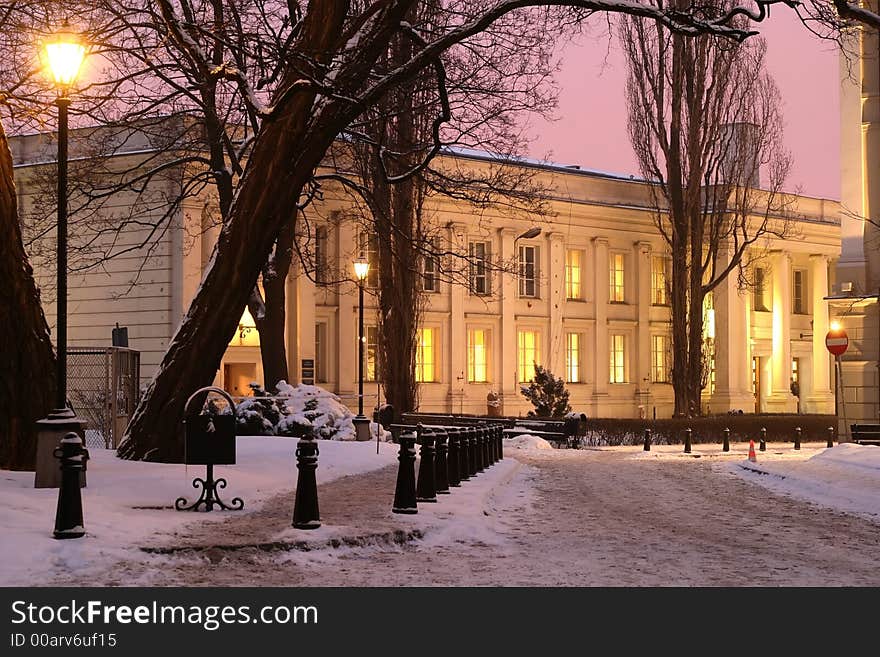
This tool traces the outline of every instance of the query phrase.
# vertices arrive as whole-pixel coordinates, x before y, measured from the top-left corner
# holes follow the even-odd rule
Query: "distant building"
[[[667,249],[653,222],[649,186],[644,180],[576,168],[521,161],[506,164],[530,169],[546,189],[553,216],[541,218],[512,217],[500,207],[476,211],[460,202],[432,196],[427,210],[447,250],[470,255],[471,262],[460,285],[434,275],[439,263],[425,262],[422,274],[428,301],[421,329],[417,362],[421,410],[485,413],[487,393],[497,393],[504,414],[525,413],[531,407],[518,391],[537,361],[567,380],[574,408],[591,416],[669,417],[673,409]],[[714,358],[702,405],[709,412],[796,412],[833,412],[831,362],[823,344],[828,325],[829,272],[837,265],[841,244],[838,202],[799,196],[787,211],[797,222],[797,239],[766,243],[769,256],[754,274],[756,288],[741,294],[734,275],[716,290],[707,309],[707,337],[713,344]],[[116,211],[127,213],[127,203],[144,203],[142,220],[119,234],[106,233],[97,240],[116,240],[115,249],[134,248],[97,269],[73,274],[70,285],[70,342],[75,345],[108,345],[114,325],[127,326],[130,346],[142,352],[142,376],[152,376],[201,279],[217,234],[208,204],[195,198],[183,204],[150,252],[136,247],[161,209],[140,199],[115,200]],[[320,271],[350,272],[357,245],[366,244],[370,256],[383,246],[361,235],[346,199],[325,197],[314,220],[315,252],[320,265],[317,284],[296,267],[288,280],[288,366],[295,383],[304,369],[313,369],[315,383],[341,395],[354,406],[357,387],[357,291],[354,284],[322,285]],[[247,395],[250,380],[263,381],[258,336],[246,312],[218,370],[216,383],[236,395]],[[13,139],[17,180],[25,213],[35,200],[34,174],[53,159],[51,136],[34,135]],[[366,296],[367,394],[375,394],[376,304]],[[153,152],[134,135],[118,148],[118,157],[134,163]],[[490,157],[471,153],[444,156],[467,168],[487,167]],[[480,261],[513,263],[518,275],[481,266]],[[49,262],[38,266],[39,281],[50,285],[55,273]],[[537,237],[518,238],[535,225],[543,229]],[[54,310],[47,294],[46,307],[51,324]],[[78,230],[96,230],[90,221]]]

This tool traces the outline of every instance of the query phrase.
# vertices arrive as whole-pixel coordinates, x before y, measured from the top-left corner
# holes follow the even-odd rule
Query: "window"
[[[437,381],[436,360],[436,329],[432,328],[422,328],[418,334],[418,339],[416,355],[416,382],[433,382]]]
[[[470,329],[468,332],[468,382],[488,382],[489,364],[488,366],[489,338],[489,331],[482,329]]]
[[[314,265],[315,265],[314,276],[315,283],[326,283],[328,280],[327,264],[328,246],[328,230],[326,226],[317,226],[315,230]]]
[[[792,394],[797,397],[800,397],[800,383],[799,379],[800,365],[800,358],[793,358],[791,365],[791,373],[790,390]]]
[[[379,264],[378,263],[378,235],[374,232],[372,233],[361,233],[359,237],[359,246],[360,254],[366,257],[369,267],[366,283],[367,287],[375,288],[378,287]]]
[[[764,268],[755,268],[754,273],[753,306],[756,311],[769,311],[766,301],[766,286],[767,282],[766,271]]]
[[[570,300],[579,300],[582,298],[581,283],[582,256],[583,252],[579,250],[566,250],[566,268],[565,272],[566,290],[566,298]]]
[[[490,244],[487,242],[470,242],[469,247],[470,271],[470,294],[483,296],[491,294],[490,285],[490,275],[489,271],[490,251]]]
[[[364,356],[365,361],[363,370],[364,374],[364,380],[374,382],[378,380],[379,369],[378,364],[378,327],[373,325],[365,327],[364,333],[366,342]]]
[[[806,271],[802,270],[793,270],[793,314],[807,314],[806,295]]]
[[[428,248],[430,252],[422,256],[422,289],[427,292],[439,292],[439,262],[437,256],[433,254],[436,252],[436,244],[432,241],[428,241]]]
[[[526,382],[531,381],[534,375],[534,364],[540,364],[540,351],[539,347],[540,335],[537,331],[526,330],[518,332],[518,378],[519,382]]]
[[[624,269],[625,255],[621,253],[614,253],[610,255],[610,264],[609,279],[610,283],[609,298],[610,302],[624,302],[625,298],[624,279]]]
[[[671,259],[665,256],[653,256],[652,261],[652,268],[651,283],[652,287],[651,296],[653,305],[658,305],[662,306],[669,305],[669,289],[671,266]]]
[[[320,322],[315,324],[315,380],[319,383],[327,383],[327,378],[326,348],[327,342],[327,323]]]
[[[652,382],[659,383],[668,383],[670,374],[669,361],[669,340],[667,335],[656,335],[652,336],[651,377]]]
[[[538,297],[537,269],[538,248],[534,246],[524,245],[519,247],[519,259],[518,263],[519,281],[519,296],[524,297]]]
[[[625,336],[620,334],[613,334],[609,336],[610,366],[610,383],[626,383],[625,350]]]
[[[566,381],[569,383],[577,383],[582,382],[581,376],[580,355],[581,334],[575,333],[566,333]]]

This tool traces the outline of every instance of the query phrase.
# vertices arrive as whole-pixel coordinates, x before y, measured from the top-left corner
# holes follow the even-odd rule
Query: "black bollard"
[[[722,448],[723,452],[730,452],[730,429],[726,427],[723,431],[723,446]]]
[[[795,427],[794,450],[801,450],[801,437],[802,431],[800,427]]]
[[[436,432],[435,457],[435,485],[437,494],[450,494],[448,479],[447,438],[446,432],[441,429]]]
[[[482,445],[483,441],[482,432],[479,427],[475,427],[472,429],[473,435],[473,457],[475,474],[483,471],[485,467],[482,456]]]
[[[83,447],[81,438],[75,432],[69,432],[61,439],[58,447],[54,450],[53,455],[60,460],[61,478],[53,536],[57,539],[79,538],[85,535],[83,516],[81,490],[81,479],[88,453]]]
[[[417,430],[418,441],[420,445],[419,455],[420,459],[416,488],[416,498],[417,502],[433,503],[437,502],[435,477],[434,436],[419,423]]]
[[[688,427],[685,431],[684,453],[691,453],[692,435],[692,429]]]
[[[497,440],[498,448],[499,460],[504,460],[503,451],[503,439],[504,441],[503,425],[499,424],[496,429],[497,433]]]
[[[766,442],[767,432],[766,428],[762,427],[760,431],[760,435],[759,448],[760,451],[766,451]]]
[[[468,456],[471,476],[476,476],[481,470],[478,458],[478,444],[477,431],[472,427],[468,427],[468,447],[469,445]]]
[[[450,487],[460,487],[460,443],[459,430],[456,428],[451,428],[447,430],[448,445],[447,458],[447,479]]]
[[[465,427],[460,427],[458,431],[459,439],[459,476],[460,482],[468,481],[472,473],[470,459],[470,446],[469,429]]]
[[[490,467],[494,463],[491,457],[491,439],[489,427],[484,426],[481,429],[483,440],[483,459],[486,467]]]
[[[828,435],[826,447],[829,448],[834,448],[834,427],[829,426],[827,430],[828,431]]]
[[[416,453],[415,446],[416,436],[411,433],[401,433],[399,437],[399,466],[392,511],[401,514],[417,514],[415,467]]]
[[[644,431],[644,442],[643,451],[650,451],[651,447],[651,429],[647,428]]]
[[[316,440],[311,436],[305,436],[299,439],[296,451],[298,473],[292,526],[299,529],[315,529],[321,526],[319,511],[316,478],[316,471],[319,451]]]

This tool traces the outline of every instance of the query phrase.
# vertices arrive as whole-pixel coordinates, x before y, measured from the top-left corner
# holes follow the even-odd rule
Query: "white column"
[[[722,412],[730,410],[742,410],[746,412],[752,412],[754,408],[754,394],[751,389],[751,357],[749,345],[749,311],[747,306],[748,296],[739,292],[737,275],[733,272],[715,288],[715,346],[716,392],[711,398],[711,407],[714,412]],[[722,256],[721,268],[727,265],[726,256]]]
[[[791,347],[790,342],[791,294],[791,260],[789,255],[782,251],[775,251],[771,254],[772,270],[772,333],[771,380],[770,394],[766,402],[766,411],[771,412],[797,412],[797,400],[790,392],[791,376]]]
[[[607,315],[609,294],[609,269],[608,240],[604,237],[597,237],[592,239],[593,245],[594,285],[593,296],[595,312],[594,349],[593,357],[594,415],[604,398],[608,394],[609,372],[609,360]]]
[[[811,289],[812,331],[812,390],[802,391],[804,398],[804,411],[811,413],[834,413],[834,399],[830,374],[830,356],[825,345],[825,337],[829,329],[829,312],[828,303],[824,298],[828,293],[828,255],[811,255],[808,285]]]
[[[495,275],[501,312],[501,351],[499,355],[500,373],[499,395],[502,402],[502,412],[513,413],[521,397],[518,392],[518,353],[515,315],[516,293],[516,276],[502,272]],[[510,228],[500,228],[498,232],[499,251],[497,257],[499,262],[513,262],[516,231]]]
[[[288,352],[296,355],[293,368],[290,368],[289,376],[298,381],[302,381],[302,359],[310,359],[314,365],[315,355],[315,285],[301,270],[300,266],[296,266],[296,325],[295,330],[288,329],[287,333],[288,347]],[[311,377],[313,384],[315,377]]]
[[[650,390],[651,364],[651,338],[650,323],[651,289],[652,249],[650,242],[644,241],[634,243],[634,260],[636,264],[636,291],[637,313],[636,354],[634,366],[634,381],[637,385],[637,403],[644,406],[643,410],[647,415]]]
[[[549,266],[546,277],[549,300],[550,328],[549,343],[551,351],[547,360],[547,365],[556,376],[565,376],[566,351],[567,346],[564,332],[562,319],[565,299],[565,255],[564,234],[557,232],[550,232],[548,236],[549,257],[548,258]]]

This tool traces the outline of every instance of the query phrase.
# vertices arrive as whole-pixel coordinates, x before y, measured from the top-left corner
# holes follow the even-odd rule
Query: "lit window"
[[[365,361],[364,366],[364,381],[377,381],[379,372],[378,363],[378,326],[365,326],[365,348],[364,357]]]
[[[581,335],[577,333],[566,333],[566,381],[570,383],[576,383],[581,382],[580,353]]]
[[[625,336],[620,334],[613,334],[609,336],[610,356],[610,383],[626,383],[625,350]]]
[[[375,232],[367,234],[362,232],[359,237],[359,246],[360,252],[367,260],[369,267],[366,282],[367,287],[375,288],[378,287],[379,266],[378,259],[378,237]]]
[[[669,382],[669,369],[668,365],[669,359],[669,341],[667,336],[663,335],[656,335],[652,337],[652,372],[651,377],[653,382],[658,383],[665,383]]]
[[[624,269],[625,255],[620,253],[610,254],[610,283],[609,298],[611,302],[624,302],[625,298],[624,279]]]
[[[540,364],[540,356],[539,343],[540,337],[538,331],[518,331],[518,378],[520,382],[526,382],[531,381],[534,375],[534,364]]]
[[[519,247],[519,259],[518,263],[519,281],[519,296],[524,297],[538,297],[537,270],[538,249],[534,246],[524,245]]]
[[[669,284],[671,259],[664,256],[653,256],[652,261],[652,305],[669,305]]]
[[[582,298],[581,283],[582,251],[578,250],[566,250],[566,298],[572,300],[578,300]]]
[[[798,314],[807,314],[806,293],[806,271],[802,270],[794,270],[793,275],[793,313]]]
[[[468,332],[468,382],[488,382],[488,368],[489,331],[482,329],[470,329]]]
[[[416,353],[416,369],[415,373],[417,382],[436,382],[436,329],[432,328],[422,328],[418,334],[418,341]]]
[[[488,295],[491,293],[490,286],[490,273],[489,269],[490,245],[488,242],[470,242],[469,247],[470,275],[470,292],[474,295]]]

